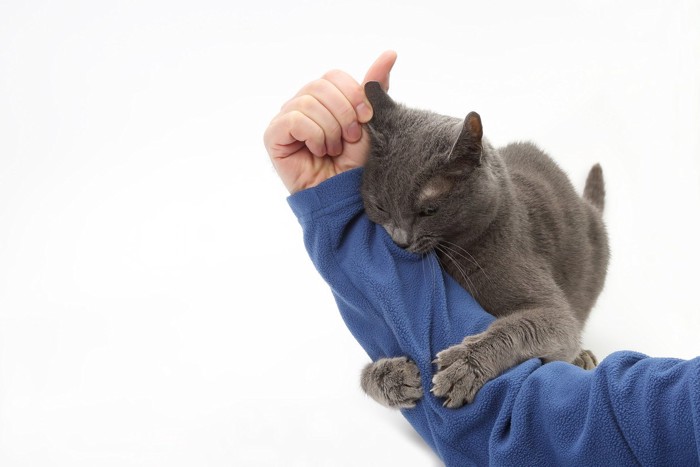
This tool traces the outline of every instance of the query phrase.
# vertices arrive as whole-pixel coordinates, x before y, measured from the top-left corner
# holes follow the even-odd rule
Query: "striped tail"
[[[583,196],[588,201],[602,213],[604,209],[605,201],[605,187],[601,165],[595,164],[591,169],[588,175],[585,186]]]

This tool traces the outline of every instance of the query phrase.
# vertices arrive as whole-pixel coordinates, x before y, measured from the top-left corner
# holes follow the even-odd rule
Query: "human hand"
[[[333,69],[320,78],[307,84],[289,101],[283,105],[279,114],[272,119],[264,134],[264,143],[275,169],[291,194],[312,187],[337,174],[363,165],[367,159],[369,148],[369,137],[360,124],[370,121],[372,114],[371,106],[364,93],[364,88],[345,72]],[[396,52],[386,51],[380,55],[368,70],[363,82],[378,81],[386,92],[389,87],[389,74],[396,60]]]

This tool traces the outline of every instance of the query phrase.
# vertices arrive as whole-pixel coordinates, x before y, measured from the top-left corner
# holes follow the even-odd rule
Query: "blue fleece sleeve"
[[[437,352],[461,341],[466,336],[483,331],[495,319],[484,311],[466,291],[441,270],[435,256],[415,256],[396,246],[383,229],[366,218],[359,193],[362,169],[355,169],[334,177],[316,187],[292,195],[288,201],[303,228],[306,247],[316,267],[331,288],[345,324],[372,359],[405,355],[416,362],[420,370],[425,397],[415,407],[401,412],[448,466],[488,465],[698,465],[700,446],[700,360],[653,359],[633,352],[617,352],[606,359],[592,372],[561,362],[543,364],[537,359],[528,360],[484,385],[473,402],[457,410],[447,409],[430,392],[433,369],[431,362]]]

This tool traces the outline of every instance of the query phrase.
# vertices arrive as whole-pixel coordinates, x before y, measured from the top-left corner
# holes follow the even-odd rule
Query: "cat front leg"
[[[363,370],[361,376],[361,387],[367,394],[382,405],[393,408],[413,408],[423,395],[419,370],[414,362],[405,357],[397,357],[393,358],[384,358],[369,364]]]
[[[435,396],[445,398],[444,407],[457,408],[473,401],[477,393],[486,382],[496,377],[506,370],[530,358],[539,357],[546,361],[560,360],[571,362],[576,358],[580,350],[579,338],[581,325],[567,308],[549,307],[543,307],[527,310],[522,310],[496,320],[485,332],[465,338],[462,342],[438,353],[436,358],[437,370],[432,380],[433,384],[431,391]]]

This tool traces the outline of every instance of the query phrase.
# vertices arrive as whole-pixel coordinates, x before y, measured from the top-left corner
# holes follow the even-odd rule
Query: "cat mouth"
[[[435,246],[438,242],[438,238],[427,236],[429,237],[422,237],[416,240],[410,245],[405,249],[411,253],[420,254],[424,254],[429,252],[433,250]]]

